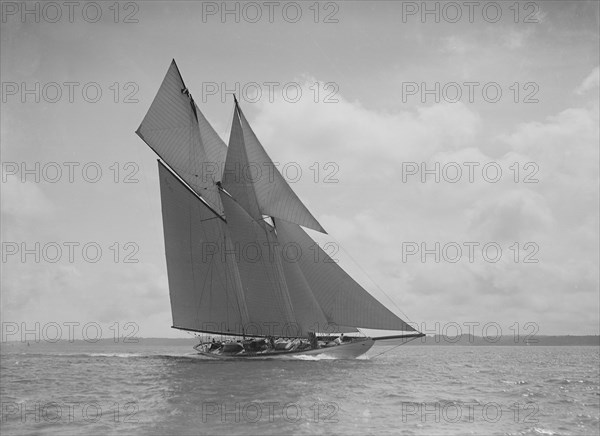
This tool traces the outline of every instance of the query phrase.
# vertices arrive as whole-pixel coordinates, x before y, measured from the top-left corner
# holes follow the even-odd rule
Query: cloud
[[[541,121],[524,122],[489,137],[483,118],[472,105],[445,103],[398,111],[376,111],[338,94],[338,103],[315,103],[307,97],[294,104],[282,100],[250,106],[247,117],[269,154],[283,166],[294,161],[302,168],[302,178],[291,185],[343,249],[337,253],[342,266],[383,302],[390,301],[374,283],[378,284],[398,307],[409,314],[412,320],[463,321],[538,321],[543,333],[578,332],[597,321],[597,309],[598,179],[598,106],[565,109]],[[154,223],[151,240],[125,232],[119,240],[140,240],[140,264],[114,264],[111,249],[116,233],[96,233],[97,226],[78,232],[82,244],[95,234],[107,255],[98,264],[83,263],[79,252],[77,263],[10,262],[3,265],[3,312],[16,319],[94,321],[105,323],[134,320],[140,325],[140,335],[155,335],[150,319],[169,324],[169,300],[160,235],[160,223]],[[3,218],[14,225],[2,228],[16,240],[47,242],[54,231],[59,242],[73,236],[69,221],[62,220],[51,194],[70,190],[13,180],[3,186]],[[403,180],[403,165],[407,163],[423,164],[429,170],[449,164],[462,168],[462,179],[455,184],[429,175],[423,184],[419,175]],[[456,244],[463,248],[458,262],[434,261],[430,254],[424,264],[420,254],[403,259],[403,243],[413,242],[428,249]],[[502,246],[502,257],[497,263],[482,259],[482,247],[491,241]],[[504,172],[497,184],[482,179],[482,167],[494,161]],[[468,181],[466,162],[477,162],[473,181]],[[476,242],[475,259],[471,263],[465,242]],[[304,84],[303,95],[311,95],[312,77]],[[486,152],[500,145],[503,153],[493,157]],[[562,311],[552,309],[554,302],[561,304]],[[526,176],[534,179],[535,183],[523,183]],[[527,256],[539,262],[523,263]],[[149,213],[159,214],[158,206]]]
[[[595,67],[592,71],[582,82],[575,90],[575,94],[582,95],[586,93],[599,87],[600,77],[600,67]]]
[[[533,27],[530,27],[523,30],[512,29],[502,33],[501,37],[503,41],[503,45],[507,48],[512,49],[518,49],[523,47],[525,43],[530,38],[533,33]]]
[[[442,51],[453,54],[464,55],[476,49],[477,47],[476,45],[462,38],[455,35],[450,36],[441,38],[442,47]]]
[[[597,306],[598,276],[597,272],[598,214],[598,111],[596,107],[568,108],[542,121],[523,122],[492,137],[486,136],[480,115],[472,108],[459,104],[441,104],[395,112],[376,112],[340,97],[338,104],[324,105],[310,102],[262,104],[250,121],[268,151],[281,160],[335,161],[339,166],[339,184],[326,186],[309,178],[294,185],[301,198],[308,198],[317,217],[350,254],[340,253],[342,265],[379,298],[385,298],[364,274],[363,269],[414,318],[453,321],[480,319],[539,322],[543,333],[556,333],[583,328],[590,332],[598,322],[598,316],[587,309]],[[408,242],[424,243],[427,249],[452,243],[476,242],[475,261],[470,263],[465,245],[459,263],[435,262],[432,255],[422,264],[420,255],[403,262],[402,244]],[[456,163],[466,172],[458,183],[435,182],[432,175],[425,184],[417,177],[402,183],[402,162],[421,162],[431,170],[435,164]],[[500,182],[490,183],[482,179],[481,167],[492,161],[503,170]],[[482,248],[487,242],[501,246],[502,255],[498,263],[483,259]],[[478,162],[474,182],[467,181],[465,162]],[[505,152],[495,159],[484,152],[499,144]],[[547,310],[555,301],[562,301],[563,312]],[[567,298],[568,293],[577,291],[577,300]]]
[[[349,166],[342,170],[357,170],[355,177],[378,175],[380,170],[373,172],[359,170],[355,165],[370,166],[397,164],[405,160],[424,159],[439,151],[449,149],[460,149],[472,145],[481,128],[481,117],[462,103],[444,103],[420,108],[415,111],[403,111],[395,113],[373,111],[366,108],[358,102],[351,102],[338,95],[338,102],[329,104],[324,103],[316,104],[309,98],[305,98],[294,104],[279,100],[272,104],[265,102],[257,105],[259,111],[253,119],[253,127],[265,145],[271,145],[274,160],[292,161],[307,155],[312,159],[331,157]],[[317,80],[313,79],[304,83],[302,95],[311,96],[310,85]],[[347,155],[348,159],[339,159],[343,155]],[[283,135],[282,128],[288,133]]]

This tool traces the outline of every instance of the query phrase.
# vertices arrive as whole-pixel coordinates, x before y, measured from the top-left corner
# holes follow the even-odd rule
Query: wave
[[[120,358],[186,358],[193,357],[193,355],[179,354],[149,354],[129,352],[76,352],[72,353],[27,353],[27,357],[32,358],[47,358],[49,357],[54,358],[58,357],[67,358],[76,358],[97,357]],[[23,361],[17,361],[14,363],[20,363]]]
[[[293,355],[289,357],[291,357],[295,360],[315,361],[324,360],[337,360],[335,356],[333,356],[325,354],[314,355]]]

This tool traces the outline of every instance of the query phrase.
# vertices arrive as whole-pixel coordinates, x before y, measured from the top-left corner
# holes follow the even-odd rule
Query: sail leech
[[[173,325],[188,330],[241,335],[307,337],[309,332],[356,332],[358,327],[373,329],[415,331],[412,327],[388,309],[353,279],[316,244],[300,226],[327,233],[294,192],[278,170],[253,131],[236,101],[228,147],[220,138],[197,106],[185,85],[177,66],[173,60],[149,109],[136,133],[159,157],[159,178],[166,259]],[[287,250],[291,246],[299,248],[298,257],[290,259]],[[318,256],[310,256],[316,246]],[[265,221],[265,216],[272,220],[272,225]]]

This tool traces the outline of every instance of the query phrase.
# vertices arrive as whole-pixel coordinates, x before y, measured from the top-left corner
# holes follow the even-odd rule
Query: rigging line
[[[212,286],[212,275],[211,266],[209,263],[209,270],[206,274],[203,280],[202,287],[199,294],[199,298],[196,307],[196,320],[199,322],[198,314],[200,313],[200,309],[202,305],[204,293],[206,288],[206,282],[210,274],[211,280],[211,288]],[[194,251],[192,245],[191,245],[190,249],[192,266],[192,273],[194,286],[194,290],[196,290],[196,279],[193,256]],[[205,241],[207,239],[207,235],[205,229],[201,228]],[[192,224],[192,220],[190,216],[190,235],[193,235]],[[190,243],[192,242],[192,238],[190,236]]]
[[[224,215],[223,217],[219,216],[215,216],[215,217],[208,218],[203,220],[198,221],[200,222],[204,222],[210,220],[221,218],[224,218]]]
[[[258,222],[263,221],[267,223],[268,224],[269,224],[266,220],[272,217],[269,217],[271,216],[266,215],[261,218],[257,219],[253,219],[252,223],[253,222]]]
[[[282,303],[283,303],[286,316],[289,315],[295,325],[298,325],[298,321],[291,298],[290,291],[285,275],[278,250],[274,250],[272,254],[269,250],[270,259],[273,255],[273,264],[275,276],[281,290]],[[273,224],[272,226],[265,221],[267,227],[263,227],[269,244],[269,249],[270,251],[273,245],[279,245],[275,228],[275,222],[273,217],[267,215],[262,219],[270,218]]]
[[[273,290],[277,293],[279,298],[275,298],[276,303],[280,312],[285,317],[283,318],[288,319],[288,311],[285,299],[283,286],[280,279],[286,280],[284,277],[280,277],[276,268],[275,262],[271,263],[272,262],[265,263],[265,261],[262,257],[262,248],[261,250],[261,258],[263,267],[266,273],[266,276]],[[264,231],[266,239],[270,249],[271,240],[269,238],[267,229],[257,224],[261,231]],[[256,236],[260,235],[255,229],[254,235]],[[256,220],[252,220],[251,223],[257,222]]]
[[[189,227],[189,236],[190,234],[189,242],[190,262],[192,273],[192,282],[194,290],[196,289],[196,269],[194,268],[195,264],[193,256],[194,255],[193,244],[193,240],[192,235],[194,234],[193,229],[193,217],[191,208],[188,209]],[[198,314],[201,303],[202,295],[202,291],[201,291],[199,300],[196,306],[196,314]]]
[[[397,345],[374,356],[368,358],[370,360],[374,359],[379,356],[395,349],[401,346],[406,344],[415,339],[417,339],[417,337],[415,337],[407,340],[407,341]]]
[[[267,279],[272,288],[277,294],[279,298],[275,298],[276,304],[280,313],[284,316],[286,322],[290,320],[297,325],[297,321],[289,293],[289,290],[282,267],[276,261],[277,252],[269,253],[269,261],[267,262],[262,257],[262,248],[261,255],[262,264],[265,270]],[[272,244],[279,244],[275,237],[274,243],[269,234],[270,229],[259,224],[259,220],[255,220],[250,216],[251,227],[255,229],[254,233],[258,241],[258,235],[262,235],[263,231],[270,251]],[[273,256],[273,262],[270,262],[271,256]]]
[[[197,315],[200,311],[200,307],[203,301],[202,301],[206,288],[207,290],[206,283],[210,276],[210,287],[212,290],[213,284],[213,278],[214,272],[213,270],[214,266],[213,262],[215,256],[211,256],[210,264],[209,262],[208,266],[208,270],[204,278],[202,289],[201,289],[197,308],[196,309]],[[204,240],[208,240],[207,233],[203,228]],[[210,290],[208,295],[210,303],[208,304],[212,304],[212,299],[210,299]],[[204,252],[203,255],[204,257]]]
[[[280,282],[283,293],[282,297],[283,297],[286,308],[286,312],[288,312],[296,326],[298,323],[298,319],[292,301],[290,286],[288,284],[283,267],[280,252],[274,249],[274,253],[268,253],[273,256],[276,274]],[[267,234],[268,232],[269,243],[273,240],[275,245],[279,245],[279,244],[274,226],[272,229],[268,229]],[[268,249],[271,250],[271,244]]]
[[[415,324],[400,308],[395,302],[373,279],[366,271],[338,241],[338,246],[347,254],[354,263],[381,293],[388,299],[403,316],[405,320],[412,324]]]
[[[236,278],[236,272],[239,273],[234,254],[234,258],[231,262],[226,255],[224,265],[225,270],[224,279],[224,283],[219,279],[220,283],[224,286],[227,301],[229,301],[229,293],[227,292],[228,288],[227,284],[230,282],[232,290],[233,290],[234,298],[239,313],[242,326],[249,320],[247,314],[247,307],[245,297],[246,299],[242,284],[238,289]],[[221,232],[220,232],[223,237],[222,243],[224,248],[227,249],[227,230],[220,226]],[[229,310],[227,316],[229,321]]]
[[[230,266],[230,262],[229,264],[226,257],[225,259],[225,288],[227,291],[227,285],[228,281],[231,282],[231,287],[233,290],[234,296],[235,303],[236,301],[238,311],[240,315],[240,320],[242,321],[242,325],[246,324],[249,320],[247,314],[247,308],[245,299],[245,295],[242,288],[241,283],[238,290],[235,274],[235,271],[239,272],[237,269],[237,265]],[[227,241],[227,237],[224,231],[223,233],[223,246],[226,247]],[[240,297],[240,293],[242,294],[243,302],[241,301]],[[242,302],[244,305],[244,311],[242,308]],[[233,268],[236,268],[234,272]]]
[[[262,267],[270,289],[282,297],[281,285],[277,279],[277,272],[274,271],[272,264],[266,263],[261,248],[261,256],[260,263]],[[269,240],[267,234],[266,235],[267,230],[258,224],[258,222],[250,215],[246,212],[249,218],[244,218],[249,224],[254,236],[254,239],[258,241],[260,235],[264,232],[268,242]],[[282,298],[274,298],[274,308],[287,319],[287,312],[285,302],[280,300]],[[232,197],[230,198],[244,211],[246,210]]]
[[[237,266],[234,259],[232,264],[230,264],[226,255],[224,263],[225,274],[224,275],[224,283],[220,276],[218,277],[219,283],[225,288],[225,297],[229,308],[229,301],[228,282],[231,282],[231,288],[233,289],[234,299],[243,326],[247,319],[247,308],[243,288],[239,290],[235,278],[235,273],[233,269],[237,270]],[[227,247],[227,232],[219,223],[220,234],[223,238],[222,240],[223,248]],[[229,310],[227,310],[227,325],[229,325]],[[222,189],[220,187],[220,192],[227,192]],[[214,255],[210,261],[214,260]],[[243,303],[244,309],[241,308]],[[201,221],[207,221],[207,219]],[[239,300],[243,299],[243,301]]]

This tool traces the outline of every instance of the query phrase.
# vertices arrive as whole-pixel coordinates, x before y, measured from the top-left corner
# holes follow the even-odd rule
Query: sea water
[[[505,434],[514,435],[599,434],[600,397],[599,347],[543,346],[403,346],[376,357],[385,348],[375,347],[368,353],[372,358],[343,361],[313,358],[298,358],[290,361],[268,360],[221,361],[200,359],[189,346],[150,346],[138,344],[134,347],[87,344],[83,346],[58,347],[20,344],[3,344],[1,355],[1,435],[50,434],[158,434],[407,434],[422,435],[445,434]]]

